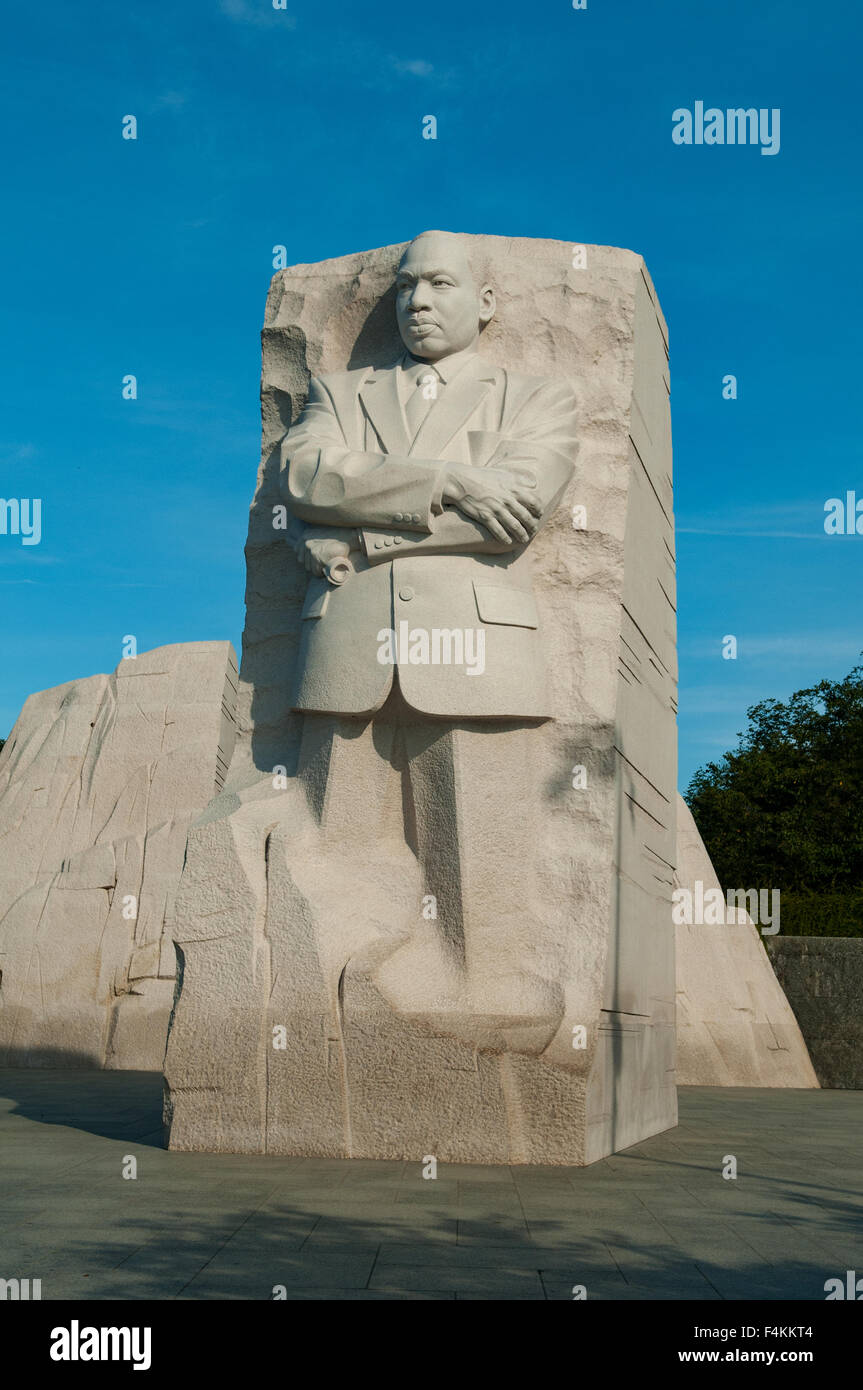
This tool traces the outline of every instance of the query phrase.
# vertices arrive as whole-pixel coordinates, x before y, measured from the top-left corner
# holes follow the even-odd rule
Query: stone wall
[[[767,950],[779,981],[795,1014],[821,1086],[833,1089],[863,1090],[863,938],[784,936],[767,939]]]

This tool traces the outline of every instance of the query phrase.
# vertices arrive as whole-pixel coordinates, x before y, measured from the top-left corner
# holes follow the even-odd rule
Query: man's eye
[[[452,282],[445,280],[439,279],[432,282],[436,288],[446,287],[450,287]]]

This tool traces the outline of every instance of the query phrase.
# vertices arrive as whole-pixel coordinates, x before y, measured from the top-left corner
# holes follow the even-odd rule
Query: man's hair
[[[435,235],[454,238],[460,245],[468,261],[477,291],[481,290],[486,285],[491,283],[489,257],[480,247],[481,238],[449,232],[442,229],[427,229],[417,235],[406,245],[399,258],[399,265],[410,245],[424,237]]]

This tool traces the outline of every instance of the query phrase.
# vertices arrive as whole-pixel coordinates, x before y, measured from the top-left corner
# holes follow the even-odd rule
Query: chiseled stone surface
[[[767,1087],[818,1087],[818,1082],[799,1026],[771,965],[756,925],[747,918],[721,925],[676,925],[677,977],[677,1076],[680,1085],[705,1085]],[[678,797],[678,852],[676,885],[693,891],[699,879],[706,891],[721,887],[688,806]]]
[[[247,545],[248,581],[236,752],[224,791],[192,827],[174,922],[182,979],[166,1056],[166,1115],[172,1148],[385,1158],[433,1155],[444,1161],[586,1164],[674,1124],[674,962],[670,904],[675,853],[676,693],[674,562],[666,331],[643,259],[623,249],[587,247],[587,269],[575,269],[569,243],[485,236],[462,239],[497,290],[498,308],[480,343],[483,357],[507,370],[569,382],[577,397],[579,449],[575,475],[558,509],[530,547],[553,719],[536,729],[529,768],[509,761],[504,732],[488,750],[488,793],[536,817],[518,899],[501,907],[501,930],[532,953],[535,971],[549,983],[544,997],[514,988],[496,1010],[478,994],[474,1002],[447,976],[433,922],[423,918],[424,884],[399,816],[376,821],[369,798],[370,749],[344,740],[303,752],[304,720],[290,709],[307,578],[272,519],[279,502],[279,445],[306,400],[310,375],[390,363],[399,355],[392,284],[402,245],[281,271],[272,281],[263,336],[263,450]],[[479,874],[494,894],[497,871],[512,876],[479,826],[460,844],[452,875]],[[339,758],[339,806],[319,805],[334,758]],[[495,973],[493,916],[485,940],[489,978]],[[586,508],[585,526],[573,525],[573,507]],[[538,790],[534,802],[523,791],[528,775]],[[572,1046],[581,1027],[587,1046]]]
[[[0,1057],[4,1065],[161,1068],[176,971],[174,944],[165,929],[182,869],[189,821],[221,787],[233,747],[236,659],[228,642],[202,642],[162,647],[120,662],[114,673],[70,682],[29,697],[0,756]]]

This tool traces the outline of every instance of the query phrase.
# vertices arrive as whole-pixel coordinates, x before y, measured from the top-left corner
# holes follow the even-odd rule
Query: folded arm
[[[392,558],[396,547],[400,553],[506,553],[526,546],[555,512],[572,477],[577,446],[575,397],[564,381],[543,382],[501,436],[497,449],[484,467],[449,465],[443,491],[444,511],[432,519],[431,533],[419,536],[399,527],[360,529],[364,547],[372,565]],[[510,494],[490,486],[499,477],[513,485]],[[509,495],[509,500],[501,506],[497,498]]]
[[[349,450],[325,385],[313,378],[307,408],[282,443],[282,493],[294,517],[310,524],[306,534],[349,539],[353,549],[353,534],[340,529],[357,527],[370,564],[394,559],[397,553],[506,553],[528,543],[556,508],[571,477],[576,446],[574,397],[564,382],[543,382],[509,426],[492,458],[484,467]]]
[[[325,385],[312,377],[308,402],[299,420],[286,435],[281,447],[281,493],[293,515],[307,522],[327,526],[398,526],[428,534],[432,529],[432,517],[440,511],[446,466],[440,462],[349,449]]]

